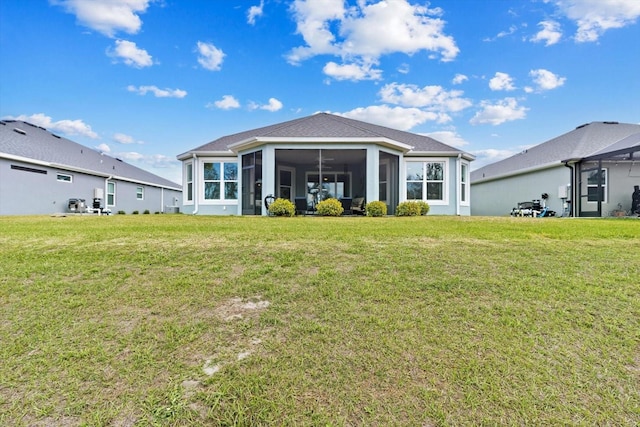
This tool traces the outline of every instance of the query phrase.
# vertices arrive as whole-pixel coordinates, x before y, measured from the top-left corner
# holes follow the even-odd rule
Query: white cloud
[[[50,131],[59,132],[66,135],[80,135],[94,139],[98,139],[98,134],[92,130],[92,128],[81,120],[67,120],[53,121],[51,117],[41,113],[37,113],[29,116],[24,115],[20,115],[16,117],[9,116],[6,118],[17,120],[25,121],[47,129]]]
[[[392,128],[403,130],[408,130],[427,121],[435,121],[439,119],[439,115],[433,112],[426,111],[416,108],[390,107],[385,104],[380,106],[371,106],[362,108],[358,108],[344,113],[334,113],[342,116],[371,123],[375,123]]]
[[[525,118],[527,109],[526,107],[520,106],[515,98],[508,97],[494,103],[487,101],[482,101],[480,105],[481,109],[474,116],[469,122],[474,125],[479,124],[485,124],[498,125],[506,122]]]
[[[371,68],[373,64],[356,64],[354,63],[341,65],[334,62],[328,62],[323,69],[323,71],[326,75],[335,79],[336,80],[350,80],[354,81],[367,80],[380,80],[382,77],[382,70],[378,69],[373,69]]]
[[[397,69],[398,72],[402,74],[408,74],[410,71],[410,65],[406,63],[402,63]]]
[[[107,54],[117,60],[118,58],[122,59],[125,64],[137,68],[144,68],[153,65],[153,60],[146,50],[138,48],[135,42],[123,40],[116,40],[115,45],[115,49],[107,51]]]
[[[515,87],[513,84],[513,78],[509,74],[500,72],[496,72],[494,77],[489,81],[489,86],[491,90],[496,91],[500,90],[511,91],[515,89]]]
[[[538,25],[543,28],[534,36],[530,38],[530,41],[537,42],[545,42],[545,46],[549,46],[558,43],[562,36],[559,23],[551,20],[541,21]]]
[[[297,33],[302,36],[306,44],[293,49],[286,58],[290,63],[297,64],[313,56],[325,54],[339,56],[347,63],[375,64],[382,55],[400,52],[411,55],[421,51],[427,51],[439,54],[442,61],[450,61],[456,58],[459,51],[453,38],[444,33],[445,20],[440,19],[441,9],[431,9],[422,5],[412,5],[406,0],[382,1],[372,4],[361,0],[346,10],[344,0],[295,0],[291,8],[297,27]],[[372,77],[365,73],[364,78]]]
[[[222,63],[225,56],[224,52],[216,47],[212,44],[199,41],[197,43],[197,52],[199,53],[198,62],[205,69],[213,71],[217,71],[221,69]]]
[[[186,91],[178,89],[171,89],[167,88],[165,89],[161,89],[154,85],[150,86],[142,86],[136,87],[130,84],[126,89],[130,92],[138,93],[140,95],[146,95],[149,91],[155,96],[161,98],[169,97],[176,98],[183,98],[187,95]]]
[[[468,81],[468,77],[466,75],[458,73],[459,74],[456,74],[452,80],[452,83],[455,84],[460,84],[466,81]]]
[[[574,39],[578,42],[592,42],[597,41],[604,32],[610,29],[621,28],[635,23],[636,19],[640,16],[640,1],[634,0],[553,0],[560,11],[568,18],[574,21],[578,26]]]
[[[111,152],[111,148],[106,143],[102,143],[94,147],[99,151],[105,153],[109,153]]]
[[[537,87],[537,91],[543,91],[555,89],[565,84],[566,79],[565,77],[561,77],[547,70],[543,69],[538,69],[536,70],[531,70],[529,74],[532,78]],[[529,92],[530,90],[526,90]]]
[[[491,164],[496,162],[510,157],[518,153],[518,151],[507,150],[503,149],[484,149],[482,150],[475,150],[470,152],[477,158],[472,162],[471,168],[475,170],[486,165]]]
[[[491,42],[504,37],[514,34],[517,30],[517,26],[513,25],[511,26],[510,26],[508,30],[499,32],[495,37],[489,37],[482,40],[486,42]]]
[[[436,140],[454,147],[462,147],[470,144],[455,131],[437,131],[435,132],[424,134]]]
[[[253,102],[249,104],[249,109],[252,110],[260,109],[272,112],[279,111],[283,106],[282,102],[281,102],[275,98],[270,98],[268,104],[261,105]]]
[[[254,25],[257,17],[261,17],[263,15],[264,1],[265,0],[261,0],[259,5],[257,6],[251,6],[248,11],[247,14],[247,21],[250,25]]]
[[[224,95],[221,100],[216,101],[212,103],[207,104],[207,107],[213,107],[225,110],[235,109],[240,107],[240,103],[236,98],[231,95]]]
[[[461,111],[471,106],[472,102],[468,99],[462,97],[464,92],[459,90],[454,90],[448,91],[438,85],[425,86],[421,88],[415,85],[407,84],[392,83],[385,86],[378,92],[383,102],[399,105],[405,107],[414,107],[437,113],[438,117],[438,122],[442,123],[451,121],[451,117],[447,113]]]
[[[113,136],[113,140],[121,144],[144,144],[144,142],[142,141],[136,141],[132,136],[120,133],[115,133]]]
[[[140,30],[142,23],[139,15],[145,13],[152,0],[50,0],[50,4],[62,6],[69,13],[74,14],[80,24],[97,31],[109,37],[113,37],[119,31],[123,31],[130,34],[135,34]]]

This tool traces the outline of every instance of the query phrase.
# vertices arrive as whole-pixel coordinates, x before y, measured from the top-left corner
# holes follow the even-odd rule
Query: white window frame
[[[194,164],[192,161],[184,163],[183,174],[183,180],[185,184],[183,191],[183,204],[188,205],[192,205],[194,202],[193,192],[194,188]]]
[[[72,183],[73,181],[73,175],[62,173],[57,173],[56,178],[58,182],[68,183]],[[64,177],[69,179],[61,179],[61,177]]]
[[[463,206],[470,206],[470,164],[462,160],[460,163],[460,204]]]
[[[107,181],[107,186],[106,184],[107,189],[106,194],[106,200],[107,206],[115,206],[116,204],[116,193],[117,187],[115,182],[113,181]],[[109,188],[112,183],[113,187],[113,192],[109,192]],[[110,196],[112,199],[110,204],[109,202]]]
[[[140,186],[137,186],[136,189],[136,199],[139,200],[144,200],[144,187]]]
[[[240,203],[240,178],[241,166],[236,158],[204,158],[199,161],[198,188],[199,188],[198,195],[199,204],[208,205],[222,204],[227,205]],[[206,164],[213,164],[218,162],[220,165],[220,180],[205,180],[204,176]],[[208,182],[218,182],[220,185],[220,199],[209,199],[205,198],[206,184]],[[224,170],[225,164],[236,164],[236,180],[225,180],[224,175]],[[235,182],[237,187],[237,197],[234,199],[225,199],[225,184]]]
[[[449,187],[450,183],[449,172],[449,158],[405,158],[404,164],[403,189],[404,193],[403,196],[404,200],[423,200],[427,202],[431,205],[449,205]],[[427,182],[441,182],[439,181],[427,181],[426,166],[427,163],[441,163],[443,164],[442,199],[427,199]],[[422,189],[422,199],[411,199],[407,198],[407,183],[415,180],[408,181],[406,171],[409,163],[421,163],[423,168]]]

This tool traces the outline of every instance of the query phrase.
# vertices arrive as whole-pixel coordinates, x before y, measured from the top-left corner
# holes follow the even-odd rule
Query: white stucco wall
[[[562,210],[562,201],[558,196],[558,187],[569,185],[571,178],[571,172],[569,168],[560,165],[545,169],[496,180],[471,183],[471,214],[475,216],[502,216],[509,215],[512,209],[520,202],[540,199],[544,192],[550,196],[546,203],[549,208],[560,214]]]

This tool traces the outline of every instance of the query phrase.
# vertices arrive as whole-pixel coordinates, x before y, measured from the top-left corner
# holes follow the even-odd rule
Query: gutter
[[[192,157],[193,161],[192,168],[192,195],[194,203],[194,209],[191,215],[197,215],[199,207],[198,202],[198,193],[196,189],[198,180],[197,178],[198,176],[196,169],[197,161],[196,153],[192,153]]]
[[[575,202],[574,194],[576,187],[576,186],[574,182],[574,167],[569,165],[569,161],[568,160],[563,162],[564,166],[570,169],[570,171],[571,195],[570,193],[571,201],[569,206],[570,212],[570,217],[575,217],[574,212],[575,206],[576,200]]]

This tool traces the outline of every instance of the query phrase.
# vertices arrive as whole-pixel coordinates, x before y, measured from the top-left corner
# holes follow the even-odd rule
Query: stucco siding
[[[500,216],[509,215],[513,207],[516,207],[518,202],[529,201],[541,198],[542,193],[547,193],[549,197],[546,203],[549,208],[559,213],[562,212],[562,201],[558,196],[558,187],[569,185],[571,176],[569,167],[559,166],[528,173],[490,181],[473,183],[471,190],[471,214],[475,216]]]

